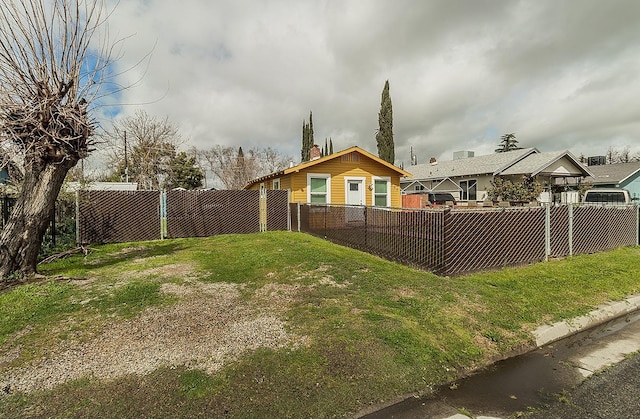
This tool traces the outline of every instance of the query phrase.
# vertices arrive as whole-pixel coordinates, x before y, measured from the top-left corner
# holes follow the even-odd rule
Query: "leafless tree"
[[[606,157],[608,165],[609,164],[626,163],[636,161],[640,161],[640,154],[631,155],[632,153],[629,146],[624,146],[621,150],[616,148],[617,147],[610,146],[607,151]]]
[[[200,167],[211,173],[218,185],[226,189],[241,189],[252,179],[284,169],[292,158],[283,155],[270,147],[262,149],[258,148],[252,148],[247,151],[233,147],[216,145],[206,150],[191,150],[198,160]]]
[[[24,175],[18,198],[8,221],[0,236],[0,280],[15,274],[22,276],[35,273],[38,252],[59,192],[67,172],[92,150],[92,136],[95,125],[89,110],[98,100],[104,81],[104,71],[111,61],[106,20],[108,13],[101,0],[3,0],[0,4],[0,144],[5,149],[5,144],[16,149],[23,164]]]
[[[128,181],[138,182],[138,189],[149,190],[157,190],[163,187],[169,171],[169,164],[181,142],[181,137],[177,126],[169,121],[167,117],[160,119],[143,111],[137,111],[135,114],[120,121],[114,122],[112,129],[102,136],[105,140],[110,155],[109,159],[112,167],[116,168],[116,174],[120,179],[124,175],[128,175]]]

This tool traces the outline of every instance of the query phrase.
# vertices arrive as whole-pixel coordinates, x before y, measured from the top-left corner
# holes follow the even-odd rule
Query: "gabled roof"
[[[251,180],[245,187],[246,188],[257,183],[262,182],[266,180],[275,178],[292,173],[295,173],[308,168],[337,158],[341,158],[342,156],[353,152],[357,152],[392,170],[396,171],[401,177],[411,177],[410,173],[393,165],[378,157],[356,146],[353,146],[349,148],[314,160],[301,163],[295,166]]]
[[[559,168],[565,170],[557,170],[549,173],[545,172],[547,168],[563,158],[567,158],[580,172],[580,176],[590,176],[591,174],[587,167],[583,166],[573,154],[566,150],[564,151],[557,151],[532,154],[521,160],[512,166],[500,173],[500,175],[524,175],[535,176],[541,173],[550,174],[558,176],[576,176],[575,172],[571,172],[566,168]]]
[[[640,172],[640,162],[627,162],[629,163],[608,164],[604,165],[590,166],[589,167],[593,177],[587,180],[595,184],[612,184],[610,183],[618,184],[623,183],[630,178]]]
[[[539,153],[537,149],[533,148],[527,148],[508,152],[492,154],[449,161],[438,162],[436,165],[428,164],[423,164],[412,166],[409,169],[414,179],[440,179],[450,177],[487,174],[496,175],[501,173],[528,156]]]

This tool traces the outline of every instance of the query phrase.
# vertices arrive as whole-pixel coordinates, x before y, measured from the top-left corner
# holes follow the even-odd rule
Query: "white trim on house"
[[[376,198],[375,185],[376,181],[382,181],[386,182],[386,203],[385,207],[391,207],[391,178],[387,176],[382,177],[380,176],[372,176],[372,187],[371,189],[372,193],[372,197],[371,206],[376,206],[375,200]]]
[[[273,190],[280,190],[281,186],[280,178],[276,178],[272,180],[272,184]],[[277,188],[276,186],[277,184]]]

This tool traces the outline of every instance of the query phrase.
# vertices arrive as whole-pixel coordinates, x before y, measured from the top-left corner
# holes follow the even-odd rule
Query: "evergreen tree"
[[[329,154],[333,154],[334,153],[333,142],[332,144],[332,140],[330,137],[329,142]]]
[[[195,189],[202,186],[204,175],[201,169],[197,166],[195,157],[188,157],[187,152],[179,152],[176,156],[172,158],[169,164],[169,177],[167,181],[167,188],[173,189],[174,188]]]
[[[301,161],[305,162],[310,160],[310,151],[314,144],[313,125],[312,116],[312,112],[310,112],[310,119],[308,124],[303,120],[302,138]]]
[[[510,134],[505,134],[501,136],[501,141],[498,148],[494,150],[497,153],[507,152],[522,149],[518,145],[518,141],[517,141],[515,133],[508,133]]]
[[[325,142],[323,154],[325,156],[329,155],[328,146],[328,142],[327,138],[325,138]]]
[[[395,156],[393,134],[393,121],[392,104],[389,92],[389,83],[387,79],[384,86],[381,97],[381,106],[379,114],[379,128],[376,137],[378,152],[380,158],[392,164],[395,162]]]

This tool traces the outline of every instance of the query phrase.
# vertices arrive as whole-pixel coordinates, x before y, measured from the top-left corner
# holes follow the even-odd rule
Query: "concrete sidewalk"
[[[592,374],[621,361],[629,354],[640,351],[640,320],[640,298],[640,294],[618,302],[613,302],[602,306],[584,316],[574,319],[540,327],[533,332],[538,350],[501,362],[483,372],[458,382],[455,390],[444,389],[432,398],[420,399],[409,399],[366,416],[367,418],[438,419],[468,419],[470,414],[479,419],[505,418],[539,403],[531,394],[543,392],[551,394],[575,387]]]

